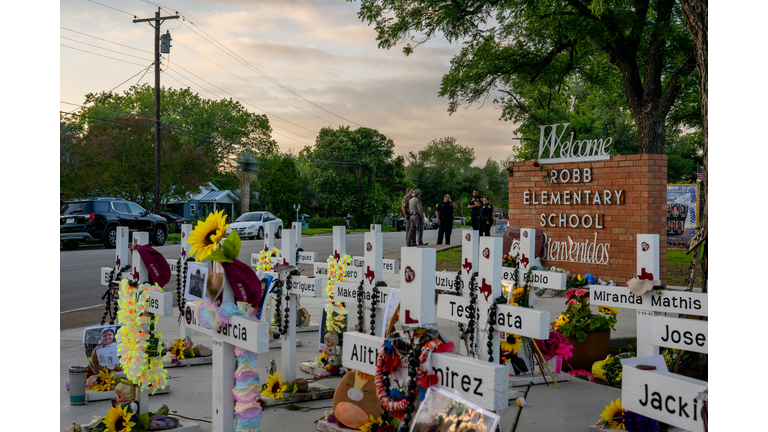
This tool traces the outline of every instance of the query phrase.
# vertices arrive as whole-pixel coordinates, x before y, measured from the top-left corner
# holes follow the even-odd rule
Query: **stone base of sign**
[[[174,364],[163,364],[163,368],[170,368],[191,366],[212,364],[213,359],[212,355],[207,357],[198,357],[186,359],[179,360],[179,362]]]
[[[309,332],[319,331],[320,327],[319,324],[310,324],[310,325],[303,327],[296,327],[296,333],[300,333]]]
[[[526,385],[533,383],[533,385],[546,384],[554,385],[553,381],[549,374],[544,374],[544,377],[538,370],[533,374],[529,374],[513,376],[509,376],[509,387],[514,387]],[[571,375],[564,373],[557,374],[553,373],[554,378],[558,384],[569,381]]]
[[[93,402],[93,401],[110,400],[116,398],[116,395],[114,391],[96,392],[97,391],[86,390],[86,401]],[[153,395],[166,394],[170,392],[170,384],[166,384],[165,389],[158,389]],[[153,396],[152,392],[147,394],[150,396]]]
[[[279,339],[274,341],[269,344],[269,349],[276,348],[281,348],[283,339]],[[302,341],[297,339],[296,342],[296,347],[301,347],[302,345]]]
[[[173,429],[174,432],[178,431],[185,432],[200,432],[200,424],[186,419],[178,418],[180,417],[176,417],[179,421],[179,426]],[[85,430],[86,424],[82,424],[80,429]],[[173,417],[173,415],[170,416]]]
[[[315,368],[311,367],[312,362],[301,362],[299,366],[301,371],[305,372],[305,373],[320,377],[330,376],[331,374],[330,372],[322,368]]]
[[[263,397],[266,406],[280,405],[285,404],[310,401],[324,399],[330,399],[334,397],[335,388],[331,388],[320,384],[310,384],[308,392],[298,392],[293,395],[284,397],[279,399],[275,399]]]

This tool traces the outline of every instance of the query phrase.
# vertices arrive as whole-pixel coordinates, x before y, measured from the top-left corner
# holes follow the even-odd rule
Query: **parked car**
[[[423,229],[428,230],[437,229],[438,225],[438,224],[434,223],[428,218],[426,218]],[[396,230],[399,231],[404,231],[405,229],[405,221],[403,217],[402,217],[397,220]]]
[[[425,230],[431,230],[436,228],[436,224],[433,224],[432,220],[430,218],[426,217],[424,217],[423,228]]]
[[[150,241],[152,245],[160,246],[165,243],[168,232],[168,224],[165,218],[152,213],[133,202],[116,198],[95,198],[86,200],[76,200],[65,202],[61,208],[60,215],[60,240],[64,249],[69,250],[77,248],[80,243],[103,243],[106,248],[115,248],[117,239],[116,228],[120,226],[128,226],[130,234],[137,231],[150,233]]]
[[[265,224],[277,224],[275,234],[277,238],[281,238],[283,225],[282,220],[273,215],[272,213],[264,211],[254,212],[245,213],[236,219],[233,223],[229,224],[226,232],[227,236],[232,230],[236,230],[241,239],[263,239],[265,231]]]
[[[396,231],[404,231],[405,229],[405,221],[403,217],[400,217],[396,222]]]
[[[166,219],[168,225],[169,233],[174,233],[180,231],[180,225],[185,224],[189,224],[190,220],[189,219],[170,212],[160,212],[160,215]]]
[[[464,221],[462,217],[457,216],[455,217],[454,218],[454,225],[464,225]]]

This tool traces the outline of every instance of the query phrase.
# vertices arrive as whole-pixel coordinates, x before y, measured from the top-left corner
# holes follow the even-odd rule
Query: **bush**
[[[345,226],[346,228],[346,223],[345,219],[338,217],[333,217],[331,218],[316,218],[308,219],[309,228],[331,228],[334,226]]]

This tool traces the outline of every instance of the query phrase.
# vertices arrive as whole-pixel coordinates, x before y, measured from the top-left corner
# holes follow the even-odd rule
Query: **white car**
[[[282,237],[282,220],[278,218],[269,212],[264,211],[262,212],[252,212],[246,213],[237,218],[237,220],[229,225],[226,232],[227,236],[232,230],[236,230],[241,239],[263,239],[265,231],[265,224],[272,224],[276,225],[275,234],[278,239]]]

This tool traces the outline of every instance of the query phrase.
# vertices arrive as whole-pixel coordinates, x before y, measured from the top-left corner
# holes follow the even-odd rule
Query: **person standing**
[[[412,196],[413,189],[408,187],[406,195],[402,200],[402,206],[401,210],[404,218],[404,226],[406,237],[406,246],[409,246],[410,221],[409,208],[409,202]]]
[[[404,226],[406,241],[406,247],[408,244],[408,237],[410,230],[409,202],[412,197],[412,193],[413,189],[412,188],[408,188],[405,195],[401,201],[401,212],[403,216],[404,222]]]
[[[443,238],[445,235],[445,244],[450,245],[450,238],[453,226],[453,211],[457,208],[457,204],[453,203],[449,194],[445,194],[442,202],[438,203],[435,213],[439,224],[437,242],[438,245],[442,244]]]
[[[486,196],[482,200],[482,205],[480,209],[479,222],[479,226],[480,236],[490,236],[490,231],[493,224],[493,208]]]
[[[417,246],[417,236],[418,238],[418,245],[427,245],[422,241],[423,233],[423,208],[421,200],[421,193],[420,189],[413,190],[413,196],[409,202],[409,213],[411,220],[411,225],[408,237],[408,246]]]
[[[480,230],[481,226],[479,222],[480,211],[482,206],[482,200],[477,190],[473,190],[473,197],[470,199],[468,207],[470,210],[470,214],[472,221],[473,230]]]

